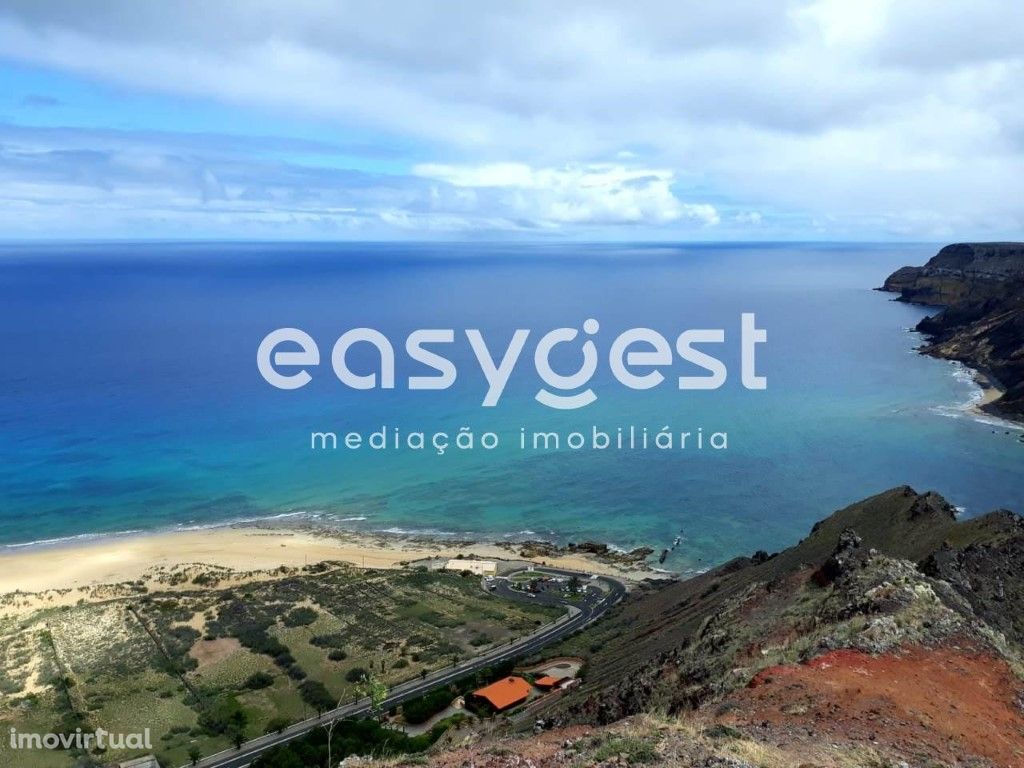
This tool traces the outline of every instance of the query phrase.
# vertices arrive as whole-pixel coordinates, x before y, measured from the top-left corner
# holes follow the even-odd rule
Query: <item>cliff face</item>
[[[1002,398],[987,407],[990,411],[1017,418],[1024,416],[1024,243],[980,243],[947,245],[923,267],[903,267],[888,277],[881,290],[900,293],[899,300],[945,308],[939,314],[923,319],[916,329],[929,336],[929,343],[920,349],[923,353],[947,359],[958,360],[991,376],[1006,390]]]
[[[923,267],[904,266],[887,278],[881,290],[901,293],[901,300],[928,305],[949,306],[963,303],[1005,298],[1015,282],[1018,295],[1024,275],[1024,243],[987,243],[973,244],[963,243],[946,246]]]

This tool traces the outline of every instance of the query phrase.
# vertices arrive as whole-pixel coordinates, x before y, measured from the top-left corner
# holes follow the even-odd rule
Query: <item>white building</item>
[[[459,571],[468,571],[478,576],[495,575],[497,571],[497,566],[495,561],[478,560],[470,560],[450,559],[445,566],[446,570]]]

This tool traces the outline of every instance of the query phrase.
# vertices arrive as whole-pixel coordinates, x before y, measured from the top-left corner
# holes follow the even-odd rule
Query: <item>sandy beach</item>
[[[83,590],[97,586],[135,581],[154,581],[162,572],[182,566],[201,565],[231,570],[241,578],[254,572],[269,572],[282,566],[297,568],[325,561],[341,561],[368,568],[395,568],[411,561],[437,557],[474,556],[490,559],[515,559],[513,551],[493,544],[446,542],[306,530],[242,526],[125,536],[8,551],[0,554],[0,594],[72,591],[64,597],[78,599]],[[585,554],[544,558],[550,564],[584,571],[623,574],[621,569]]]
[[[971,375],[975,382],[981,389],[980,397],[968,405],[967,411],[977,417],[983,417],[987,419],[998,418],[1009,423],[1018,424],[1015,420],[999,415],[995,415],[986,409],[998,401],[1004,393],[1005,389],[999,382],[985,372],[970,368]]]

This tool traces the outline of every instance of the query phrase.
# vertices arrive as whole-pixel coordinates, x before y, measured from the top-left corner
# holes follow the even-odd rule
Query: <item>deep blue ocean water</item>
[[[94,534],[207,525],[283,514],[358,530],[607,541],[621,547],[668,546],[678,534],[684,539],[668,565],[681,569],[700,567],[736,554],[789,545],[832,510],[896,484],[937,489],[971,515],[1002,506],[1024,511],[1024,446],[1000,427],[972,419],[960,408],[977,390],[953,365],[914,354],[919,338],[908,331],[926,311],[871,290],[895,267],[927,261],[936,246],[732,246],[512,245],[52,244],[0,248],[0,545]],[[501,350],[515,328],[531,329],[535,337],[558,326],[578,327],[590,316],[602,323],[595,340],[602,354],[619,331],[638,326],[655,328],[672,341],[685,328],[725,328],[729,381],[717,392],[678,391],[670,379],[654,390],[631,392],[612,380],[604,363],[593,383],[598,402],[578,411],[554,411],[536,403],[532,338],[498,407],[481,408],[485,385],[461,329],[477,328]],[[415,328],[455,328],[458,380],[450,391],[350,390],[330,370],[330,346],[343,331],[356,327],[379,328],[400,348]],[[518,431],[589,430],[594,426],[729,432],[728,451],[518,451]],[[503,443],[494,451],[310,451],[310,431],[459,431],[497,431]],[[306,388],[288,392],[269,387],[256,370],[256,347],[267,332],[285,325],[303,328],[318,341],[323,361]],[[766,392],[747,391],[740,383],[737,339],[740,312],[754,312],[769,341],[758,350],[758,373],[769,377]],[[571,372],[576,357],[567,349],[560,363]],[[399,359],[399,384],[412,366]],[[358,353],[353,367],[370,364]]]

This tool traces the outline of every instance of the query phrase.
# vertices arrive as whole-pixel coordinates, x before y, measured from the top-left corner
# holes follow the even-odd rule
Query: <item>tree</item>
[[[240,749],[245,740],[245,727],[248,721],[248,717],[244,710],[240,708],[230,713],[229,720],[228,732],[236,748]]]
[[[265,727],[265,733],[276,733],[280,734],[290,725],[290,721],[286,718],[278,716],[269,720]]]
[[[334,705],[334,700],[324,685],[318,681],[307,680],[299,685],[299,691],[303,701],[315,709],[319,718],[324,712],[329,711]]]
[[[318,616],[317,612],[309,607],[302,606],[294,609],[282,617],[282,621],[286,626],[291,627],[307,626],[315,622]]]
[[[189,747],[188,754],[188,758],[190,761],[192,766],[196,766],[203,755],[197,745],[194,744]]]
[[[389,691],[386,685],[373,675],[369,675],[357,688],[360,698],[367,697],[370,699],[370,708],[375,720],[376,718],[379,722],[384,703],[388,696]]]
[[[573,594],[579,593],[581,586],[581,580],[576,574],[570,577],[568,583],[568,587],[569,591]]]
[[[248,717],[237,700],[233,695],[226,695],[218,698],[208,706],[203,708],[199,718],[199,724],[201,728],[211,735],[230,735],[236,732],[244,732]]]
[[[272,686],[275,680],[272,675],[262,671],[258,671],[249,676],[243,683],[243,687],[255,690],[261,689]]]
[[[328,757],[327,768],[333,768],[332,757],[332,742],[334,729],[339,720],[333,719],[324,726],[328,736]],[[344,693],[339,699],[337,703],[336,709],[340,709],[346,697]]]

